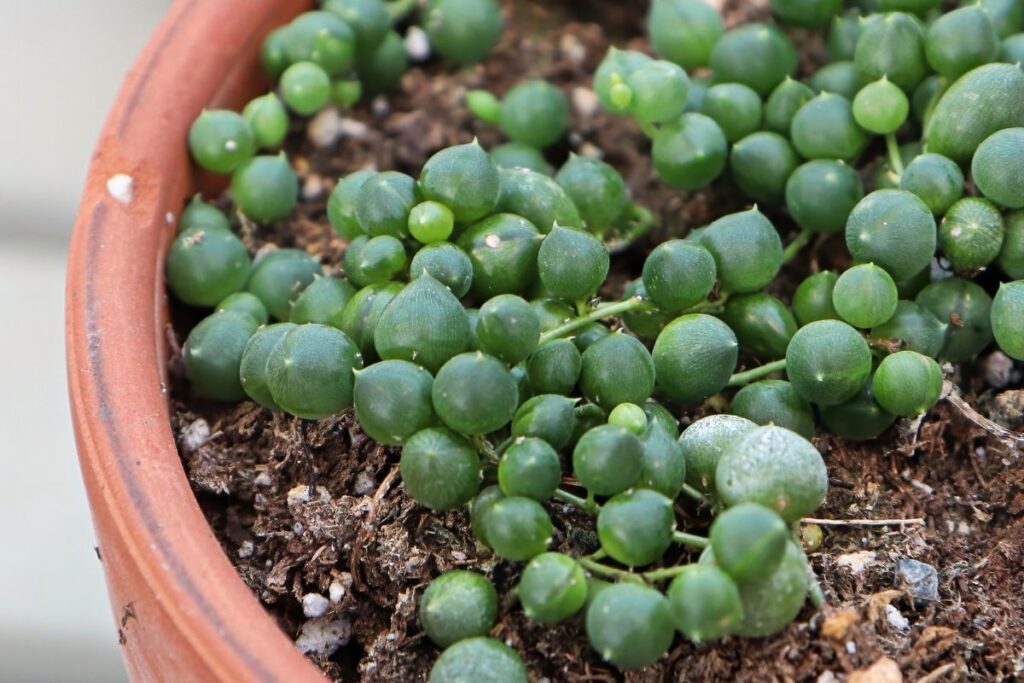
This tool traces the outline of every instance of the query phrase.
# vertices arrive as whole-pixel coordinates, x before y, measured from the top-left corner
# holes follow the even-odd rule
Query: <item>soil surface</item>
[[[668,656],[644,671],[623,675],[607,665],[588,647],[579,619],[551,628],[531,624],[507,598],[493,634],[516,648],[537,681],[900,681],[983,681],[1014,680],[1024,672],[1024,477],[1020,449],[978,427],[950,402],[943,402],[919,423],[900,423],[879,441],[853,445],[822,433],[816,440],[829,466],[831,487],[818,517],[833,520],[921,519],[925,523],[825,526],[823,544],[809,556],[827,597],[823,609],[807,606],[796,622],[775,637],[693,646],[680,638]],[[189,398],[178,361],[173,361],[175,431],[190,480],[211,524],[242,577],[286,633],[312,650],[328,641],[348,643],[331,654],[312,651],[309,657],[335,680],[423,681],[438,651],[420,631],[415,608],[424,586],[441,571],[469,567],[486,573],[505,596],[517,580],[518,566],[497,560],[473,541],[465,511],[436,515],[411,502],[397,475],[398,450],[379,446],[362,434],[350,413],[312,424],[248,404],[224,407]],[[500,94],[525,77],[544,77],[564,88],[574,107],[570,141],[548,155],[555,166],[571,151],[600,155],[623,172],[637,201],[659,216],[661,233],[680,235],[743,205],[725,181],[712,190],[687,195],[664,188],[651,171],[646,140],[630,122],[601,112],[590,89],[591,75],[611,42],[645,50],[642,6],[610,0],[548,3],[507,0],[508,28],[499,47],[482,67],[458,73],[434,62],[409,70],[397,91],[340,117],[329,112],[308,125],[297,124],[288,146],[305,185],[297,218],[275,226],[242,228],[251,250],[294,245],[320,255],[328,269],[338,267],[344,247],[325,220],[325,199],[337,177],[362,168],[397,169],[415,174],[432,151],[477,137],[488,147],[501,141],[495,129],[474,121],[463,105],[466,89],[485,86]],[[966,400],[1011,430],[1023,427],[1021,373],[997,355],[960,369],[955,377]],[[593,552],[597,544],[591,520],[571,508],[552,502],[556,549],[578,554]],[[896,563],[903,558],[930,563],[938,572],[938,600],[915,601],[898,578]],[[732,2],[725,10],[730,24],[766,13],[750,3]],[[642,246],[616,260],[622,276],[634,276],[644,254]],[[808,67],[820,59],[820,39],[798,34]],[[842,249],[818,243],[812,263],[836,264]],[[177,309],[174,336],[181,342],[196,313]],[[785,296],[806,272],[796,268],[780,277],[776,290]],[[706,523],[695,510],[680,510],[684,526],[701,533]],[[677,411],[683,426],[710,409],[691,407]],[[786,239],[794,230],[781,215],[776,222]]]

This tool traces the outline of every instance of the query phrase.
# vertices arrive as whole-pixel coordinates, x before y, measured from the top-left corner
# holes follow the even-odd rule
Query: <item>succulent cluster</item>
[[[468,105],[478,117],[498,125],[511,142],[488,154],[475,142],[438,151],[415,177],[396,171],[358,171],[338,180],[327,206],[328,221],[348,243],[341,267],[326,273],[318,257],[291,248],[264,249],[254,261],[222,211],[196,198],[184,212],[165,267],[169,289],[185,304],[215,310],[191,331],[183,349],[185,371],[196,395],[219,401],[249,401],[305,419],[321,419],[352,408],[362,430],[382,444],[401,448],[400,472],[408,494],[438,512],[468,506],[473,535],[499,558],[524,564],[516,598],[529,619],[549,625],[581,615],[591,644],[606,660],[625,670],[647,666],[669,649],[676,631],[694,641],[773,634],[793,620],[816,585],[794,530],[825,499],[826,464],[810,440],[817,422],[846,439],[876,438],[900,416],[921,416],[939,400],[944,380],[938,361],[967,362],[995,343],[1011,358],[1024,359],[1024,73],[1000,58],[1020,60],[1024,12],[996,0],[941,13],[937,2],[878,0],[884,10],[862,16],[834,1],[771,3],[783,25],[748,24],[729,30],[701,0],[653,0],[650,39],[661,58],[612,48],[595,75],[595,93],[607,111],[632,118],[651,139],[654,167],[665,183],[688,191],[706,187],[725,174],[756,205],[654,245],[620,298],[612,280],[610,247],[639,249],[654,217],[633,202],[621,174],[602,160],[572,154],[552,178],[543,149],[565,136],[570,112],[563,92],[543,81],[523,82],[500,100],[484,91],[470,92]],[[332,101],[341,107],[394,82],[382,65],[367,67],[394,35],[387,5],[377,0],[329,0],[268,37],[263,59],[279,90],[252,101],[241,115],[220,110],[199,115],[188,141],[198,165],[232,177],[231,197],[244,219],[265,224],[289,216],[297,200],[297,178],[285,156],[254,156],[283,142],[292,113],[306,117]],[[499,613],[497,592],[482,574],[460,570],[439,576],[423,594],[420,615],[425,634],[443,649],[430,680],[526,681],[525,666],[513,650],[487,636]],[[496,6],[479,0],[430,0],[424,23],[436,51],[460,65],[481,59],[494,44],[502,22]],[[788,301],[768,292],[783,267],[832,233],[843,233],[846,254],[801,282]],[[592,516],[600,549],[584,558],[553,551],[552,505],[573,505]],[[797,82],[797,50],[783,26],[828,27],[829,63]],[[678,529],[675,502],[680,495],[715,515],[707,537]],[[694,421],[680,434],[679,414],[724,392],[732,394],[728,412]],[[676,562],[675,544],[704,550],[696,563]],[[994,272],[1007,276],[991,297]]]

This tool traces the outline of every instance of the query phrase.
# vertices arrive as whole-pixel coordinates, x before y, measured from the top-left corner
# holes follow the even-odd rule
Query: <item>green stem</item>
[[[814,233],[808,230],[802,230],[797,236],[785,249],[783,253],[783,264],[788,263],[795,258],[804,247],[810,242],[814,235]]]
[[[635,310],[647,305],[645,301],[638,297],[634,297],[624,301],[598,306],[588,314],[569,321],[541,335],[540,340],[541,345],[562,337],[591,323],[599,320]]]
[[[654,124],[647,121],[637,120],[637,124],[641,130],[649,139],[653,140],[658,132],[658,128]]]
[[[708,500],[700,491],[689,485],[684,483],[680,492],[701,504],[709,504]]]
[[[612,579],[635,581],[644,581],[641,577],[628,571],[612,568],[591,559],[585,558],[581,558],[577,561],[583,568],[592,574]]]
[[[647,209],[634,203],[628,211],[626,217],[629,224],[624,231],[606,240],[606,244],[611,252],[614,253],[625,248],[636,240],[648,233],[656,223],[654,215]]]
[[[674,531],[672,538],[675,543],[701,549],[706,548],[709,544],[709,540],[705,537],[695,535],[679,531]]]
[[[472,440],[478,451],[485,456],[486,459],[493,464],[497,465],[500,460],[500,454],[486,438],[482,436],[475,436]]]
[[[595,501],[582,498],[566,491],[562,489],[555,489],[554,498],[560,501],[574,506],[591,515],[596,515],[600,508]]]
[[[786,369],[786,359],[781,359],[756,368],[732,375],[727,386],[732,387],[744,386],[752,382],[771,374]]]
[[[890,166],[892,171],[894,172],[898,180],[904,173],[904,167],[898,143],[895,134],[891,133],[885,136]]]
[[[392,24],[398,23],[414,10],[415,10],[419,3],[419,0],[389,0],[386,5],[388,14]]]
[[[721,313],[729,299],[731,295],[729,292],[725,292],[717,299],[713,301],[708,300],[695,305],[684,311],[684,314],[697,313]]]
[[[635,203],[628,212],[633,225],[629,232],[631,238],[635,238],[645,234],[655,225],[656,221],[654,214],[646,208]]]
[[[641,575],[644,579],[650,582],[654,582],[671,579],[691,568],[693,564],[684,564],[647,572]]]

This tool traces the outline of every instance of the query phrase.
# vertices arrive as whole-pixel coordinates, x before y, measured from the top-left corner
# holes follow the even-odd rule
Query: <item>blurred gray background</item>
[[[96,135],[123,76],[171,0],[0,0],[0,90],[5,98],[0,110],[0,291],[5,292],[9,314],[0,337],[0,359],[4,389],[0,396],[0,680],[4,683],[121,681],[125,679],[100,567],[93,550],[94,537],[77,464],[66,399],[63,339],[63,289],[66,246]]]

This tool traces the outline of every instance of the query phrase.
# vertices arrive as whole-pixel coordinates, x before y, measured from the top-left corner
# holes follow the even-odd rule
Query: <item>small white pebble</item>
[[[826,671],[820,674],[816,680],[816,683],[834,683],[837,679],[834,673],[830,671]]]
[[[598,111],[599,105],[599,101],[594,91],[589,88],[580,86],[573,89],[572,94],[572,101],[576,110],[581,116],[586,117],[592,116]]]
[[[582,43],[577,36],[567,32],[561,39],[559,43],[559,48],[564,55],[572,62],[576,64],[582,64],[588,54],[586,48]]]
[[[911,479],[910,483],[913,487],[926,494],[930,496],[934,494],[934,488],[920,481],[915,479]]]
[[[324,616],[328,610],[330,606],[329,600],[319,593],[308,593],[302,596],[303,613],[308,618],[316,618]]]
[[[419,27],[414,25],[409,28],[404,39],[404,44],[407,56],[412,62],[416,63],[423,62],[430,58],[432,51],[428,36],[424,30]]]
[[[273,481],[269,473],[265,471],[261,471],[255,478],[253,482],[255,487],[267,488],[273,485]]]
[[[376,480],[365,471],[357,474],[354,486],[354,494],[362,496],[367,495],[374,491],[376,487]]]
[[[1012,380],[1014,362],[1004,353],[997,350],[985,357],[982,363],[982,373],[987,383],[994,388],[1001,389],[1009,386]]]
[[[310,120],[307,126],[307,135],[309,139],[316,147],[321,148],[329,147],[335,144],[343,135],[342,118],[336,107],[326,107]]]
[[[846,643],[845,649],[851,655],[856,653],[857,649],[856,643],[854,641],[850,641]]]
[[[346,593],[346,589],[339,581],[333,581],[329,587],[329,596],[330,602],[337,604],[343,600]]]
[[[132,201],[133,195],[133,178],[126,174],[115,174],[108,179],[106,183],[107,192],[115,199],[124,204],[128,204]]]
[[[326,502],[331,500],[330,494],[326,488],[317,486],[315,492],[307,485],[298,485],[289,490],[287,497],[287,504],[289,508],[306,503],[311,501],[314,493],[321,502]]]
[[[908,620],[896,607],[891,604],[886,604],[885,609],[886,619],[889,625],[898,631],[905,632],[911,628]]]
[[[330,656],[342,646],[348,643],[351,636],[351,625],[348,620],[341,618],[330,620],[322,617],[308,620],[302,626],[295,642],[299,650],[305,654],[310,654],[314,653],[323,656]]]
[[[875,563],[877,558],[876,553],[872,551],[859,551],[838,556],[836,559],[837,566],[848,568],[852,574],[856,575],[862,572],[869,566]]]
[[[454,551],[450,554],[454,560],[461,562],[466,560],[467,556],[463,552],[459,551]]]
[[[303,184],[302,191],[302,197],[306,200],[313,200],[322,196],[325,191],[325,186],[323,178],[318,175],[314,174],[307,176]]]
[[[193,453],[206,443],[210,436],[211,432],[209,425],[206,420],[202,418],[198,418],[184,428],[181,434],[181,444],[182,450],[186,453]]]
[[[254,545],[252,541],[246,540],[241,545],[238,550],[238,554],[239,558],[245,559],[251,557],[254,552]]]
[[[369,127],[364,123],[355,119],[349,118],[343,118],[340,125],[343,137],[359,140],[365,139],[369,131]]]
[[[289,507],[300,503],[304,503],[310,501],[310,487],[306,485],[298,485],[289,490],[287,497],[287,503]]]
[[[603,151],[592,143],[586,142],[579,148],[579,155],[589,158],[600,159],[604,156]]]

